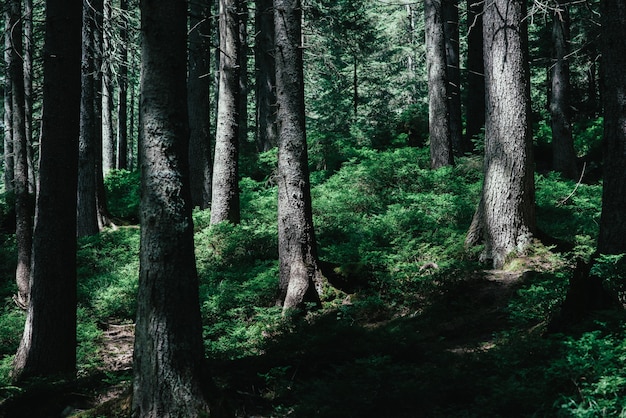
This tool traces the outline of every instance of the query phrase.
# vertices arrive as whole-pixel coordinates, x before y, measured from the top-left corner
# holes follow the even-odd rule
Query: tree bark
[[[102,46],[102,64],[101,68],[102,74],[102,88],[101,95],[102,105],[101,109],[102,113],[102,169],[104,178],[115,166],[116,161],[115,154],[115,143],[112,117],[113,107],[113,88],[112,67],[113,63],[111,35],[112,28],[111,19],[111,15],[112,9],[111,0],[104,0],[103,5]]]
[[[454,155],[460,156],[464,153],[463,136],[463,128],[461,102],[460,54],[459,29],[459,0],[442,0],[442,14],[444,25],[445,48],[446,54],[446,70],[449,118],[451,142]]]
[[[483,23],[483,2],[472,0],[467,0],[468,15],[467,56],[467,83],[466,120],[466,130],[463,149],[464,152],[473,152],[475,148],[473,141],[480,135],[485,123],[485,86],[483,52],[483,33],[482,29]]]
[[[255,30],[256,34],[255,40],[256,86],[256,121],[257,131],[256,136],[257,148],[258,152],[266,152],[277,145],[276,116],[275,72],[274,49],[274,32],[272,0],[256,0]]]
[[[212,167],[211,158],[210,129],[210,92],[211,74],[210,65],[211,43],[211,0],[195,0],[190,2],[189,62],[188,93],[190,132],[190,141],[189,152],[192,205],[204,209],[209,208],[211,201],[211,171]]]
[[[237,13],[240,9],[239,4],[240,0],[219,0],[219,22],[220,42],[219,65],[219,88],[216,139],[212,184],[211,225],[226,221],[237,224],[240,220],[240,210],[238,180],[239,135],[240,123],[239,113],[241,109],[239,104],[240,94],[240,54],[239,29]]]
[[[47,0],[45,26],[43,106],[42,133],[40,151],[40,186],[37,202],[33,245],[30,301],[24,333],[14,361],[13,379],[19,380],[34,376],[43,377],[54,375],[74,376],[76,368],[76,211],[77,171],[81,78],[81,0]]]
[[[553,170],[562,174],[566,179],[578,179],[578,172],[572,134],[570,110],[570,76],[568,56],[569,52],[569,30],[570,22],[568,6],[563,0],[559,0],[553,17],[552,30],[553,62],[551,68],[551,80],[550,103],[553,155]]]
[[[289,0],[274,0],[274,13],[276,48],[275,54],[276,64],[276,86],[278,110],[277,116],[279,141],[278,174],[278,229],[280,273],[280,293],[279,302],[283,307],[284,312],[296,308],[303,308],[306,302],[312,302],[319,305],[319,291],[322,279],[322,275],[317,263],[316,242],[313,224],[307,151],[305,119],[303,66],[301,26],[301,2]]]
[[[195,263],[188,171],[188,154],[189,138],[186,85],[187,2],[164,0],[141,0],[143,38],[142,49],[141,113],[142,134],[141,157],[141,180],[142,184],[140,270],[134,356],[133,417],[196,417],[209,415],[209,407],[203,391],[203,365],[204,361],[197,275]]]
[[[612,0],[603,0],[601,4],[602,40],[603,95],[604,115],[603,155],[604,161],[604,175],[602,201],[602,210],[598,243],[598,252],[605,254],[615,254],[626,253],[626,217],[624,211],[626,204],[626,97],[624,93],[626,89],[626,76],[624,72],[626,65],[626,48],[624,44],[626,37],[626,7],[624,3]]]
[[[9,75],[11,79],[12,95],[12,134],[15,164],[14,170],[16,229],[17,259],[16,280],[18,291],[15,302],[24,309],[28,306],[32,236],[32,220],[31,199],[29,191],[28,150],[29,145],[26,132],[25,89],[23,59],[23,25],[21,0],[10,0],[10,16],[11,44],[9,68]]]
[[[531,133],[529,120],[530,110],[529,76],[527,54],[527,43],[525,0],[495,0],[485,8],[484,15],[486,107],[484,180],[481,199],[467,238],[467,243],[474,245],[481,237],[485,245],[481,260],[493,260],[494,268],[501,268],[510,254],[522,252],[530,245],[535,226],[534,179]]]
[[[15,170],[15,162],[13,146],[12,97],[12,93],[11,78],[8,72],[11,60],[11,48],[12,43],[11,38],[11,12],[8,7],[5,12],[5,29],[4,38],[5,42],[4,59],[6,67],[6,74],[4,82],[4,148],[4,180],[5,190],[10,198],[15,190],[14,178]]]
[[[431,168],[436,169],[444,166],[453,164],[453,158],[450,127],[450,118],[448,104],[445,40],[441,0],[424,0],[426,55],[428,78],[429,126]]]
[[[34,45],[33,18],[33,0],[25,0],[24,5],[24,24],[23,28],[24,34],[23,62],[24,74],[25,115],[25,129],[27,141],[28,176],[30,200],[33,208],[36,194],[37,184],[34,153],[33,146],[33,67]]]
[[[128,169],[128,57],[128,44],[129,40],[127,15],[128,11],[128,0],[120,0],[120,11],[122,15],[119,34],[120,40],[119,44],[120,52],[120,60],[118,76],[118,83],[117,140],[117,149],[116,154],[117,158],[116,167],[119,169]]]

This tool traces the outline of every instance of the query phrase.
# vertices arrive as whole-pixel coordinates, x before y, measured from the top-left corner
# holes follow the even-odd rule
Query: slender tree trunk
[[[30,301],[24,333],[14,361],[13,379],[18,381],[33,376],[42,377],[55,375],[74,376],[76,368],[76,213],[77,171],[81,78],[81,0],[47,0],[46,5],[44,60],[43,113],[40,153],[40,187],[38,193],[33,245]]]
[[[26,134],[26,123],[23,56],[23,26],[21,0],[10,0],[10,12],[11,46],[9,68],[9,75],[11,79],[12,93],[12,132],[15,160],[15,199],[17,258],[16,280],[18,291],[15,300],[17,304],[23,308],[28,307],[32,234],[32,217],[31,202],[29,190],[28,167],[28,140]]]
[[[535,226],[534,187],[531,132],[529,123],[530,105],[529,76],[527,54],[527,33],[525,25],[525,0],[495,0],[486,7],[484,13],[485,64],[486,108],[484,180],[481,199],[467,238],[467,244],[476,244],[481,238],[485,245],[481,260],[493,260],[494,269],[502,267],[510,254],[522,252],[530,245]]]
[[[127,16],[128,10],[128,0],[120,0],[120,11],[122,15],[120,25],[120,40],[119,44],[120,52],[120,61],[118,77],[118,97],[117,140],[117,153],[116,151],[117,160],[116,167],[119,169],[128,169],[128,58],[128,44],[129,40],[128,31],[128,20]]]
[[[97,142],[96,93],[96,78],[99,73],[96,68],[96,15],[102,12],[102,0],[83,0],[82,38],[81,91],[80,128],[78,164],[77,220],[77,237],[96,235],[99,231],[96,202],[96,146]]]
[[[12,110],[12,93],[11,78],[8,70],[10,66],[12,45],[11,30],[11,12],[8,7],[5,12],[5,42],[4,59],[7,71],[5,75],[4,90],[4,169],[4,178],[5,190],[10,198],[15,190],[14,178],[15,170],[15,162],[13,146],[13,133]]]
[[[459,30],[459,0],[442,0],[442,15],[444,23],[444,28],[446,59],[446,70],[449,115],[450,131],[452,147],[455,155],[462,155],[464,151],[463,138],[463,129],[461,101],[460,53]]]
[[[240,60],[239,56],[241,52],[238,33],[239,29],[237,13],[239,9],[239,0],[219,0],[219,30],[220,34],[219,75],[219,94],[214,165],[212,183],[211,224],[216,224],[223,221],[229,221],[237,224],[240,220],[240,212],[238,178],[239,135],[240,123],[239,113],[241,109],[239,104],[240,94]]]
[[[23,57],[24,79],[25,109],[25,115],[27,148],[29,191],[31,203],[34,210],[34,204],[36,193],[37,184],[33,145],[33,80],[33,62],[34,46],[33,17],[33,0],[25,0],[24,5],[24,44]]]
[[[211,43],[211,0],[195,0],[190,2],[189,41],[189,72],[187,88],[188,92],[190,132],[190,141],[189,152],[192,205],[204,209],[209,208],[211,201],[211,171],[212,167],[211,158],[210,123],[210,92],[211,74],[210,65]]]
[[[305,302],[320,303],[319,291],[323,276],[317,264],[316,242],[313,224],[307,151],[305,119],[301,16],[302,11],[300,0],[274,0],[274,13],[276,48],[275,54],[276,64],[276,86],[278,109],[277,117],[279,140],[278,175],[278,228],[280,271],[280,295],[279,302],[285,311],[295,308],[303,308]]]
[[[466,133],[464,139],[463,152],[474,152],[474,144],[472,140],[476,138],[480,135],[485,123],[485,86],[483,52],[483,33],[482,29],[483,23],[483,2],[472,0],[467,0],[468,17],[467,54],[467,100],[465,108],[466,110]]]
[[[565,178],[578,179],[578,172],[576,164],[576,156],[573,144],[570,111],[570,76],[568,56],[569,52],[569,29],[570,23],[568,5],[562,0],[558,0],[558,4],[553,17],[552,31],[553,63],[551,67],[551,79],[550,104],[553,152],[553,170],[562,174]]]
[[[248,20],[248,0],[237,0],[237,13],[238,39],[239,51],[237,55],[239,71],[239,87],[238,92],[239,96],[237,100],[238,112],[238,131],[240,148],[245,149],[247,144],[248,126],[248,104],[247,100],[248,96],[248,36],[247,32]]]
[[[256,0],[256,7],[255,26],[256,30],[255,45],[256,81],[256,121],[257,130],[256,139],[258,152],[266,152],[277,145],[276,116],[275,72],[274,49],[274,36],[273,7],[272,0]]]
[[[602,201],[602,212],[600,222],[600,232],[598,242],[598,252],[605,254],[615,254],[626,253],[626,215],[624,211],[626,204],[626,99],[624,92],[626,88],[626,74],[624,70],[626,66],[626,47],[624,43],[626,36],[626,5],[622,2],[602,0],[601,5],[602,39],[601,37],[603,78],[604,129],[603,142],[604,175]]]
[[[448,103],[445,42],[441,0],[424,0],[426,55],[428,78],[429,122],[431,168],[434,169],[453,164],[453,160]]]
[[[143,38],[142,44],[141,119],[142,126],[141,169],[142,182],[140,271],[134,356],[133,417],[177,417],[184,418],[209,416],[209,409],[203,388],[204,356],[199,302],[198,281],[195,263],[188,171],[188,152],[189,138],[186,85],[187,17],[187,2],[164,0],[141,0]]]
[[[102,105],[101,109],[102,113],[102,167],[103,175],[106,177],[110,170],[114,169],[116,160],[115,155],[115,144],[112,115],[113,109],[113,88],[112,67],[113,63],[111,35],[111,15],[112,9],[111,0],[104,0],[103,5],[102,48]]]

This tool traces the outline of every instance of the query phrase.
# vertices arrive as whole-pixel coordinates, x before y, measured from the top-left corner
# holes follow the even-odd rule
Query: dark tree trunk
[[[563,0],[559,0],[553,17],[552,32],[553,60],[551,68],[551,78],[550,105],[553,151],[553,169],[569,179],[577,179],[578,173],[576,162],[576,155],[574,150],[570,114],[570,76],[568,56],[569,52],[569,29],[570,23],[568,7]]]
[[[96,78],[99,73],[96,69],[96,15],[102,12],[102,0],[83,0],[82,53],[81,75],[82,85],[81,94],[80,131],[78,165],[77,219],[77,235],[80,237],[94,235],[99,232],[96,202],[96,161],[97,129],[96,124],[98,120],[96,116]]]
[[[240,0],[219,0],[219,22],[220,42],[219,65],[219,89],[215,152],[212,182],[211,225],[224,221],[238,223],[240,219],[240,212],[238,178],[239,136],[240,124],[239,112],[240,108],[239,102],[240,96],[240,54],[239,29],[237,12],[240,8],[239,4]]]
[[[424,0],[426,56],[428,80],[429,122],[430,150],[431,168],[434,169],[453,164],[453,156],[451,138],[447,87],[445,39],[441,0]]]
[[[111,0],[104,0],[103,5],[102,46],[102,63],[101,67],[102,73],[102,104],[101,108],[102,114],[102,167],[103,175],[106,177],[110,170],[114,169],[116,160],[115,155],[115,143],[112,117],[113,109],[113,88],[112,67],[113,63],[111,33],[111,15],[112,9]]]
[[[527,54],[527,35],[525,19],[525,0],[495,0],[486,7],[484,13],[486,107],[484,180],[481,199],[467,237],[467,243],[472,245],[482,239],[485,245],[481,259],[493,261],[494,268],[501,268],[509,255],[522,252],[530,245],[535,226],[535,213],[531,131],[529,122],[530,110],[529,76]]]
[[[483,52],[483,39],[482,24],[483,2],[472,0],[467,0],[468,15],[467,54],[467,96],[465,108],[466,110],[466,130],[463,149],[464,152],[470,152],[474,151],[474,144],[472,140],[476,138],[480,135],[485,123],[485,86]]]
[[[461,102],[460,56],[459,29],[459,14],[458,7],[459,0],[442,0],[442,15],[444,23],[444,29],[447,71],[447,84],[449,117],[450,131],[452,147],[455,155],[463,155],[463,128]]]
[[[626,36],[626,4],[617,1],[603,0],[601,4],[602,24],[602,54],[603,82],[604,127],[603,144],[604,175],[598,251],[605,254],[615,254],[626,253],[626,166],[626,97],[624,93],[626,89],[626,47],[624,43]]]
[[[187,55],[187,2],[164,0],[141,0],[142,50],[141,113],[142,135],[141,180],[142,184],[140,270],[137,317],[134,352],[133,417],[196,417],[209,415],[209,407],[203,392],[204,362],[197,273],[195,263],[188,171],[188,151],[189,139],[186,85]]]
[[[28,151],[29,144],[26,134],[26,123],[23,56],[23,26],[21,0],[10,0],[10,8],[11,48],[10,52],[9,73],[12,89],[12,133],[15,164],[14,184],[15,188],[16,237],[17,251],[17,261],[16,280],[18,291],[15,301],[20,306],[24,308],[28,306],[32,238],[32,217],[31,202],[29,190]]]
[[[28,175],[30,200],[33,207],[36,194],[37,185],[33,144],[33,80],[33,66],[34,44],[33,21],[33,0],[25,0],[24,5],[24,44],[23,57],[24,79],[25,111],[25,129],[27,141]]]
[[[128,32],[128,22],[126,16],[128,9],[128,0],[120,0],[120,9],[122,16],[119,36],[120,38],[119,46],[120,50],[120,61],[118,73],[118,97],[117,140],[117,153],[116,151],[117,160],[116,167],[119,169],[128,169],[128,57],[128,43],[129,39]]]
[[[188,92],[190,135],[189,158],[192,205],[204,209],[209,207],[211,202],[211,170],[210,119],[210,89],[211,77],[210,65],[211,43],[211,0],[195,0],[190,2],[189,39],[189,61]]]
[[[295,308],[302,308],[305,302],[320,303],[318,291],[322,276],[317,264],[316,243],[312,218],[312,212],[306,138],[304,96],[303,61],[301,38],[301,2],[289,0],[274,0],[276,78],[278,137],[279,154],[278,159],[278,230],[280,270],[280,296],[279,301],[285,311]]]
[[[10,10],[8,7],[5,12],[5,31],[4,36],[5,42],[4,59],[6,67],[6,72],[4,86],[4,148],[4,180],[5,190],[10,198],[14,192],[15,186],[14,182],[15,164],[13,145],[12,120],[12,93],[11,78],[8,72],[11,60],[11,51],[12,45],[10,27],[11,29],[11,15]]]
[[[256,0],[256,9],[255,24],[256,28],[255,47],[256,87],[256,109],[257,131],[256,138],[258,152],[266,152],[277,145],[276,115],[275,73],[273,7],[272,0]]]
[[[76,213],[77,173],[81,78],[81,0],[47,0],[46,7],[44,59],[43,113],[40,152],[40,186],[38,194],[33,245],[30,302],[23,337],[14,360],[13,379],[20,380],[35,376],[39,377],[55,375],[74,376],[76,368]]]

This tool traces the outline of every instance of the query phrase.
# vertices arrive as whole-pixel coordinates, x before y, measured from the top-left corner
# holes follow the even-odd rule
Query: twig
[[[559,207],[563,205],[574,195],[581,183],[585,172],[586,166],[586,161],[583,165],[582,171],[579,179],[575,187],[572,191],[566,198],[561,201],[557,203],[557,207]]]

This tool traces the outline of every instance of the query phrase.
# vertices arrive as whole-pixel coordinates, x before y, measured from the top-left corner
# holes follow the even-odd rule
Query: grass
[[[335,173],[317,176],[312,192],[320,256],[360,282],[359,290],[351,295],[328,286],[323,293],[323,309],[301,317],[282,318],[275,304],[278,271],[276,237],[276,188],[270,176],[275,155],[263,156],[265,174],[240,181],[244,221],[239,225],[208,226],[209,211],[194,211],[196,251],[206,352],[213,380],[223,404],[243,415],[350,417],[412,417],[617,416],[624,414],[626,383],[626,330],[623,312],[599,313],[568,335],[545,333],[547,323],[564,298],[574,258],[589,255],[594,250],[600,206],[601,186],[582,184],[565,203],[576,184],[553,175],[537,176],[537,215],[540,228],[547,234],[572,244],[564,254],[538,243],[530,252],[510,261],[502,272],[491,272],[476,261],[476,250],[469,251],[462,245],[481,189],[480,158],[462,157],[454,168],[429,170],[427,149],[400,148],[387,151],[360,150]],[[79,254],[79,369],[83,377],[97,376],[102,323],[133,321],[138,269],[139,229],[130,225],[81,240]],[[10,268],[5,268],[0,287],[5,304],[0,313],[0,399],[17,397],[23,389],[10,387],[6,375],[23,326],[23,315],[9,301],[12,289]],[[602,259],[597,268],[609,288],[623,295],[624,260],[618,257]],[[134,177],[128,173],[116,173],[114,194],[130,187]],[[120,213],[132,220],[136,209],[131,200],[118,196]],[[14,243],[6,236],[0,257],[9,261],[14,255]],[[128,382],[128,374],[112,380]]]

